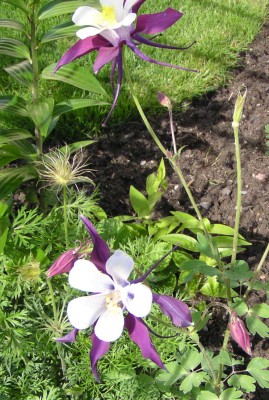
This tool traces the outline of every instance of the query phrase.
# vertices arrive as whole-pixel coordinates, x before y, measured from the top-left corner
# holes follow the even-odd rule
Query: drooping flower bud
[[[246,89],[244,93],[243,96],[239,90],[234,109],[233,118],[233,122],[232,124],[233,128],[238,127],[242,117],[243,109],[246,97],[247,91]]]
[[[237,343],[244,351],[250,355],[252,355],[251,347],[250,342],[250,337],[248,332],[242,320],[237,316],[236,312],[233,311],[231,314],[231,318],[230,323],[229,325],[231,334],[233,338]]]
[[[79,256],[78,249],[72,249],[65,252],[57,258],[47,272],[47,276],[50,278],[58,274],[62,274],[70,271],[74,265],[74,264],[79,258]]]
[[[169,108],[167,109],[171,109],[172,107],[171,101],[170,100],[168,96],[161,92],[158,92],[157,96],[159,103],[163,106]]]

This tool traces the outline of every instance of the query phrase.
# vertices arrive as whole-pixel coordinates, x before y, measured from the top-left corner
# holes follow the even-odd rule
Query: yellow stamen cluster
[[[102,11],[101,13],[104,21],[108,22],[110,24],[115,23],[117,22],[116,17],[115,10],[113,6],[104,6],[102,7]]]
[[[118,290],[114,290],[114,291],[109,293],[106,297],[106,306],[109,312],[118,313],[122,308],[121,298],[120,293]]]

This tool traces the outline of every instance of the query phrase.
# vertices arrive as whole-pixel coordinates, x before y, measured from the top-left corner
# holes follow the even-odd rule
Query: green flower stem
[[[68,228],[68,224],[67,207],[67,187],[65,186],[63,186],[63,206],[64,224],[65,241],[66,251],[69,247],[69,241]]]
[[[228,343],[230,335],[230,330],[227,326],[227,328],[225,332],[222,348],[222,350],[226,350],[227,348]],[[224,364],[220,364],[219,366],[218,377],[218,385],[219,387],[222,379],[222,377]]]
[[[236,210],[235,223],[234,230],[233,245],[232,250],[231,265],[235,264],[237,251],[238,243],[238,239],[239,229],[241,210],[241,196],[242,188],[241,165],[240,151],[239,136],[239,124],[233,124],[235,143],[236,168],[237,175],[237,195]]]
[[[60,322],[59,320],[58,313],[56,305],[54,293],[50,279],[48,277],[47,282],[48,286],[52,304],[53,313],[55,325],[55,329],[57,333],[57,336],[60,329]],[[65,363],[63,349],[59,342],[56,342],[56,346],[59,358],[60,358],[62,371],[65,376],[66,369],[66,365]]]
[[[266,258],[267,258],[269,251],[269,243],[268,243],[266,248],[260,261],[249,284],[248,288],[245,293],[243,297],[245,299],[247,298],[249,294],[252,289],[257,277],[259,274],[262,267],[264,263]]]

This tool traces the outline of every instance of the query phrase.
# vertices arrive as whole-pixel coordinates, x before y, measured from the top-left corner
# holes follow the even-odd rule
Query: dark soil
[[[252,267],[256,266],[268,241],[269,227],[269,157],[265,153],[265,125],[269,123],[269,24],[267,24],[245,54],[240,55],[239,66],[234,73],[230,83],[227,87],[194,100],[186,111],[174,113],[174,122],[178,148],[185,146],[181,158],[181,166],[203,215],[208,217],[211,222],[220,222],[230,226],[234,225],[236,197],[236,181],[233,131],[231,126],[233,109],[238,89],[248,90],[240,131],[241,156],[243,175],[243,201],[241,223],[241,232],[245,238],[253,243],[244,256]],[[95,171],[95,181],[100,184],[101,205],[110,216],[133,213],[129,200],[129,188],[132,184],[139,190],[144,190],[146,177],[155,170],[162,156],[143,124],[140,120],[120,128],[107,128],[106,134],[90,151],[96,156],[91,160]],[[169,183],[167,192],[157,209],[158,215],[167,216],[171,210],[181,210],[194,214],[182,187],[167,162],[167,172]],[[211,320],[204,342],[214,350],[221,345],[225,316],[217,309]],[[162,143],[167,149],[171,149],[168,115],[165,111],[162,117],[151,117],[150,121]],[[256,336],[252,339],[254,356],[269,357],[269,342]],[[268,390],[257,388],[257,393],[248,395],[247,399],[269,399]],[[269,262],[264,264],[260,279],[268,279]],[[250,300],[255,303],[267,300],[253,292]],[[240,354],[238,347],[232,342],[233,349]]]

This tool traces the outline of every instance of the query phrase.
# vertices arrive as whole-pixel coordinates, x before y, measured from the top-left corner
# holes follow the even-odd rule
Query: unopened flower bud
[[[237,315],[234,311],[233,313],[232,311],[230,323],[229,325],[231,334],[233,338],[237,343],[244,351],[250,355],[252,355],[252,353],[250,343],[250,339],[249,334],[243,322]]]
[[[47,276],[50,278],[58,274],[67,273],[65,272],[70,272],[70,271],[74,265],[74,264],[79,258],[79,256],[78,249],[72,249],[65,252],[57,258],[47,272]]]
[[[247,90],[246,89],[244,93],[243,96],[239,90],[234,109],[233,119],[233,123],[232,124],[233,128],[238,127],[242,117],[242,114],[245,101],[247,92]]]
[[[159,103],[163,106],[169,108],[167,109],[171,109],[172,107],[171,102],[168,96],[167,96],[161,92],[158,92],[157,96]]]

